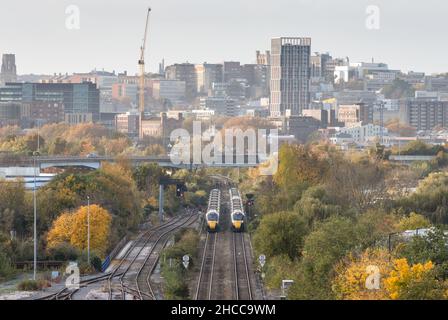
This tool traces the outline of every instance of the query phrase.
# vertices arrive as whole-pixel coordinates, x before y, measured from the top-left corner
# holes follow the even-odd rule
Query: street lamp
[[[33,278],[34,282],[36,280],[37,266],[37,202],[36,191],[37,187],[36,180],[36,158],[39,154],[39,152],[34,152],[33,155],[34,182],[33,193],[33,202],[34,216],[33,237],[34,242],[33,246],[34,246],[33,250],[34,254],[33,261]]]
[[[88,207],[87,222],[87,256],[88,264],[90,267],[90,196],[87,196]]]

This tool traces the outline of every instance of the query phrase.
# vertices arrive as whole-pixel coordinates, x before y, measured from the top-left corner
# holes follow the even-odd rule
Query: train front
[[[239,210],[236,210],[232,212],[232,218],[231,216],[232,224],[232,229],[235,231],[243,231],[244,229],[244,214],[243,212]]]
[[[217,231],[219,222],[219,215],[217,211],[215,210],[211,210],[207,212],[206,217],[207,224],[207,228],[209,232],[213,232]]]

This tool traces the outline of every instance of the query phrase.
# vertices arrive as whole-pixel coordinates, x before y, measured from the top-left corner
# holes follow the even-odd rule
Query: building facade
[[[186,94],[186,85],[185,81],[177,80],[167,80],[159,79],[157,80],[152,80],[152,95],[154,99],[164,99],[168,100],[173,104],[185,100]]]
[[[413,127],[417,130],[423,130],[428,131],[433,129],[436,127],[448,127],[448,101],[429,100],[413,99],[404,100],[400,108],[400,113],[405,123]]]
[[[303,109],[308,108],[310,97],[310,62],[311,38],[288,38],[282,37],[280,38],[275,38],[271,40],[271,74],[270,79],[271,83],[270,88],[270,113],[272,117],[295,115],[299,115]]]
[[[76,119],[76,123],[82,122],[99,121],[100,110],[99,91],[94,83],[88,83],[7,83],[4,87],[0,88],[0,102],[14,102],[30,106],[30,115],[34,115],[39,114],[43,116],[47,115],[49,119],[41,119],[45,122],[54,122],[55,116],[51,114],[53,108],[59,112],[63,106],[65,120],[73,118],[66,115],[76,115]],[[39,110],[32,110],[35,108]]]
[[[360,103],[361,104],[345,105],[340,105],[338,108],[338,121],[343,123],[347,126],[361,122],[365,125],[373,122],[373,108],[367,105]]]
[[[208,95],[213,83],[218,83],[223,81],[223,64],[214,64],[202,63],[204,64],[199,64],[195,66],[197,85],[197,93],[200,95]]]
[[[186,92],[186,99],[190,101],[196,97],[198,91],[197,87],[196,70],[194,64],[186,63],[176,64],[166,67],[165,74],[166,79],[171,80],[177,80],[185,82]]]
[[[238,115],[238,111],[236,105],[235,100],[225,97],[208,97],[206,98],[201,98],[200,105],[201,109],[206,110],[213,110],[215,115],[222,115],[226,116],[233,117]]]

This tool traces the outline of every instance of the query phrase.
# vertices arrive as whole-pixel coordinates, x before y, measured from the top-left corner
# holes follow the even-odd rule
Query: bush
[[[78,259],[79,255],[79,251],[71,245],[67,243],[61,243],[50,249],[49,250],[49,254],[52,260],[53,259],[59,261],[73,261]]]
[[[0,251],[0,279],[4,279],[8,277],[12,274],[14,270],[9,259],[4,253]]]
[[[94,272],[95,271],[101,271],[102,261],[95,253],[91,251],[90,254],[90,265],[88,264],[87,253],[85,250],[78,258],[77,260],[80,271],[81,274],[85,274]]]
[[[50,286],[47,280],[24,280],[18,284],[18,290],[23,291],[37,291]]]

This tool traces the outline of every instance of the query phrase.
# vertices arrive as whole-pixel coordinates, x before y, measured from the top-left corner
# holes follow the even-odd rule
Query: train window
[[[244,216],[242,213],[238,212],[236,213],[234,213],[233,216],[233,220],[243,220]]]
[[[214,213],[210,213],[207,215],[207,219],[210,221],[218,221],[218,214]]]

